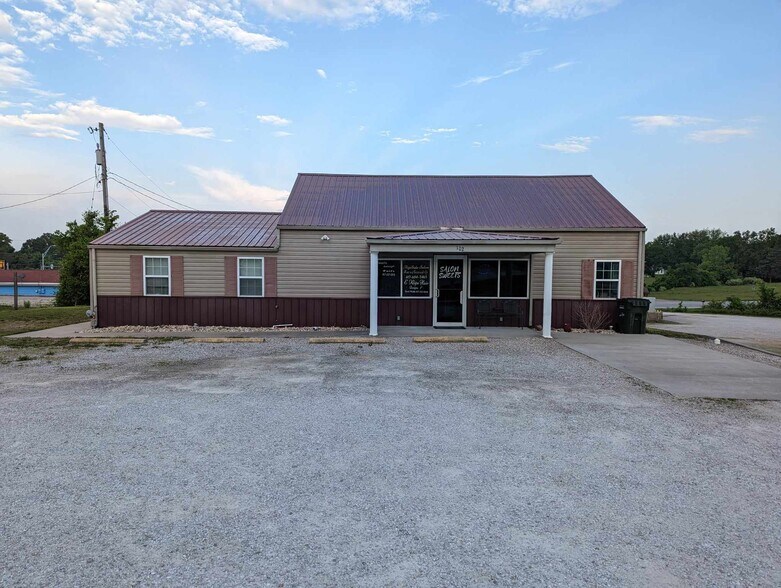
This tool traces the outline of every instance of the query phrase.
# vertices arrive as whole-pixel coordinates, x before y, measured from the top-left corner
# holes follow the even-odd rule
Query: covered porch
[[[462,329],[481,325],[487,316],[499,321],[488,325],[531,326],[531,313],[533,308],[531,280],[533,254],[544,254],[542,309],[541,325],[543,337],[551,337],[553,257],[558,238],[447,229],[437,231],[366,238],[370,253],[370,284],[369,317],[370,335],[377,336],[379,328],[409,326]]]

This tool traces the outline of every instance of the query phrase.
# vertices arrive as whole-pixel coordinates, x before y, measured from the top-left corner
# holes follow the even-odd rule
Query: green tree
[[[729,249],[723,245],[712,245],[701,253],[701,257],[702,261],[699,265],[699,269],[714,276],[715,280],[723,284],[728,280],[736,277],[737,273],[734,266],[731,262]]]
[[[113,210],[107,220],[96,211],[90,210],[83,214],[81,223],[75,220],[67,223],[65,232],[60,231],[54,232],[54,244],[63,254],[60,266],[60,285],[55,302],[60,306],[83,305],[89,303],[89,253],[88,246],[90,242],[104,234],[116,226],[118,217]]]
[[[12,240],[4,233],[0,233],[0,254],[9,254],[14,252],[14,248],[12,245]]]

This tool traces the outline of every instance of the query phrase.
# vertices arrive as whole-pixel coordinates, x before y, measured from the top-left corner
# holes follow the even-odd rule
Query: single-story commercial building
[[[578,324],[578,310],[583,304],[598,305],[614,314],[616,298],[636,296],[642,289],[645,226],[592,176],[388,176],[299,174],[282,213],[157,210],[146,213],[94,241],[90,247],[92,305],[97,326],[181,324],[241,326],[368,326],[372,335],[383,325],[458,327],[477,325],[522,326],[541,325],[547,337],[551,328]]]

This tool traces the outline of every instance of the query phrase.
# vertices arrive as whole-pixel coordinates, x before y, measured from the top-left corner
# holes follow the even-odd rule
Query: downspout
[[[89,278],[90,300],[90,309],[92,313],[91,320],[91,325],[93,328],[97,326],[98,322],[97,309],[97,274],[96,251],[93,247],[89,247]]]

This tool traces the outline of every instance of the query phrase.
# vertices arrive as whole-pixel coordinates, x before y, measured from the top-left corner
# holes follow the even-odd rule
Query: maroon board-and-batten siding
[[[369,299],[299,298],[177,297],[98,296],[98,323],[99,327],[134,325],[152,326],[171,324],[217,326],[269,327],[274,325],[356,327],[369,325]],[[430,326],[433,320],[431,299],[379,299],[378,319],[379,325]],[[552,310],[552,327],[561,328],[567,323],[577,328],[576,308],[582,301],[555,299]],[[519,318],[510,318],[503,322],[494,317],[483,322],[485,326],[521,326]],[[467,325],[477,325],[476,308],[477,300],[470,299],[467,308]],[[533,324],[542,323],[542,301],[536,299],[533,304]],[[603,306],[615,321],[616,301],[592,301]],[[527,324],[528,301],[522,301],[523,327]]]

